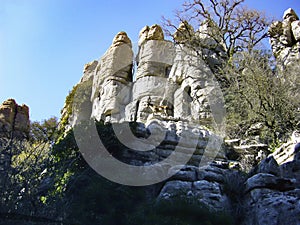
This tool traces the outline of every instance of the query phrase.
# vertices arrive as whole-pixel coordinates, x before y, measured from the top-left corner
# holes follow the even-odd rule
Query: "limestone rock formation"
[[[153,25],[149,29],[147,36],[141,36],[139,41],[140,45],[138,54],[136,58],[137,63],[136,80],[133,84],[132,91],[132,96],[131,103],[126,108],[126,115],[127,119],[135,121],[146,122],[149,116],[156,113],[166,116],[172,115],[171,109],[172,105],[172,93],[168,93],[166,89],[172,89],[172,85],[167,80],[171,66],[172,66],[174,55],[174,47],[172,42],[164,40],[164,36],[161,28],[157,25]],[[145,30],[144,28],[141,33]]]
[[[295,216],[299,214],[300,154],[300,141],[293,141],[269,156],[268,145],[233,140],[222,147],[222,138],[205,128],[215,119],[211,109],[221,103],[216,97],[217,89],[214,79],[214,74],[226,59],[224,43],[216,38],[212,39],[210,35],[217,35],[214,25],[206,22],[196,31],[184,21],[174,35],[175,42],[165,40],[162,30],[158,25],[146,26],[140,31],[138,44],[139,52],[134,58],[131,41],[125,32],[118,33],[109,48],[101,59],[85,65],[84,76],[71,94],[71,98],[64,110],[71,127],[80,121],[92,119],[100,121],[105,130],[102,135],[106,138],[105,146],[111,155],[130,165],[139,166],[146,166],[164,161],[175,152],[177,159],[189,155],[189,161],[183,165],[179,164],[175,166],[170,165],[171,160],[161,166],[161,173],[174,174],[165,181],[160,183],[160,192],[155,196],[158,200],[169,201],[176,197],[193,198],[213,211],[225,211],[238,217],[236,224],[250,225],[259,224],[300,224],[299,217]],[[270,30],[272,49],[277,59],[285,66],[299,58],[299,20],[294,11],[290,9],[285,12],[283,21],[273,23]],[[194,38],[200,40],[201,46],[197,49],[188,42]],[[237,169],[238,167],[250,172],[247,177]],[[237,155],[236,160],[229,160],[229,152]],[[125,129],[128,124],[132,126],[130,131]],[[136,63],[136,69],[134,74],[134,63]]]
[[[211,121],[211,115],[208,97],[214,90],[213,73],[210,67],[198,54],[194,49],[183,41],[181,33],[188,32],[184,28],[193,29],[187,24],[182,24],[181,27],[175,35],[180,40],[176,45],[170,41],[164,40],[164,35],[160,26],[156,25],[144,27],[141,31],[139,37],[139,49],[138,54],[135,59],[137,66],[134,82],[132,73],[133,59],[133,54],[130,41],[125,32],[120,32],[115,38],[112,45],[100,60],[94,72],[93,84],[91,100],[93,105],[92,113],[92,117],[98,120],[113,122],[128,121],[146,122],[158,117],[161,120],[193,120],[197,122]]]
[[[146,26],[140,31],[138,44],[139,48],[138,55],[134,57],[131,41],[125,32],[119,32],[113,40],[112,44],[101,59],[93,61],[85,65],[83,77],[70,93],[66,100],[66,104],[62,112],[62,125],[68,130],[78,122],[90,118],[103,121],[117,123],[125,121],[132,122],[150,123],[152,120],[169,121],[179,129],[181,123],[185,121],[192,121],[197,124],[208,125],[212,122],[212,115],[211,111],[212,97],[215,93],[215,86],[213,68],[218,67],[214,62],[209,63],[198,55],[201,49],[194,50],[184,39],[188,31],[192,36],[196,34],[190,25],[185,22],[180,25],[178,31],[174,35],[176,43],[164,39],[164,33],[159,25]],[[208,52],[203,49],[203,55],[217,59],[216,53]],[[202,31],[202,38],[208,41],[209,37]],[[136,62],[135,75],[133,69]],[[91,99],[85,101],[86,97]]]
[[[270,42],[272,49],[273,53],[276,58],[278,63],[280,63],[284,67],[295,61],[300,59],[300,52],[300,23],[299,18],[293,9],[289,8],[284,13],[282,21],[276,21],[269,27]]]
[[[84,82],[88,80],[93,80],[94,72],[98,64],[98,62],[99,61],[95,60],[91,62],[86,64],[84,67],[83,72],[83,76],[80,81],[80,82]]]
[[[133,57],[132,45],[130,40],[125,32],[119,32],[115,37],[111,46],[100,60],[96,68],[93,81],[92,93],[91,100],[93,105],[92,112],[92,116],[98,120],[120,121],[123,118],[125,118],[125,106],[129,103],[131,94],[130,92],[131,88],[132,75]]]
[[[0,135],[3,135],[11,137],[15,137],[19,138],[28,137],[29,133],[30,122],[29,119],[29,110],[28,106],[24,105],[18,105],[14,99],[9,99],[5,101],[0,105]]]
[[[221,34],[215,23],[211,21],[204,21],[196,33],[197,39],[198,39],[198,43],[201,43],[199,47],[200,47],[202,54],[201,52],[202,57],[210,68],[214,73],[218,72],[219,69],[227,59],[227,55],[225,51],[226,47],[225,43],[223,42]]]

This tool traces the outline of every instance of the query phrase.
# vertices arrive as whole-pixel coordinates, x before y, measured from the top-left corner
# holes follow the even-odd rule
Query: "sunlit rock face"
[[[92,112],[92,117],[98,120],[120,121],[123,118],[125,118],[125,107],[129,102],[131,94],[130,92],[131,88],[132,77],[133,55],[131,40],[130,40],[125,32],[119,32],[115,37],[111,46],[100,60],[96,68],[93,81],[92,93],[91,100],[93,105]]]
[[[9,99],[5,101],[0,105],[0,135],[3,136],[14,137],[19,138],[28,137],[29,133],[30,122],[29,119],[29,110],[28,106],[24,105],[18,105],[14,99]]]
[[[289,8],[284,13],[282,21],[276,21],[269,27],[270,42],[272,49],[273,53],[276,57],[277,61],[283,68],[296,60],[300,60],[300,22],[299,18],[293,9]]]
[[[146,123],[153,119],[158,119],[161,121],[174,121],[187,120],[205,124],[211,122],[212,117],[208,99],[210,94],[214,91],[215,85],[213,78],[214,74],[210,65],[199,56],[200,49],[193,49],[187,39],[192,37],[195,33],[192,27],[183,21],[174,35],[175,42],[165,40],[163,31],[159,25],[146,26],[139,32],[138,51],[137,56],[133,58],[132,43],[125,32],[121,32],[116,35],[111,46],[100,60],[94,71],[93,83],[91,101],[93,106],[91,116],[97,120],[102,120],[108,122],[113,122],[132,121]],[[204,24],[199,30],[198,35],[209,44],[209,39],[208,32],[212,32],[211,28]],[[135,60],[136,66],[134,77],[133,81],[133,66]]]

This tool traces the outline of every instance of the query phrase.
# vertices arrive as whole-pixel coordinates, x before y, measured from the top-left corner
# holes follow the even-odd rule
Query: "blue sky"
[[[10,97],[16,99],[19,104],[26,103],[30,108],[30,114],[31,120],[40,120],[55,116],[60,117],[60,111],[63,106],[66,95],[81,78],[84,64],[95,59],[99,59],[110,45],[113,38],[118,31],[126,31],[134,44],[137,42],[139,31],[143,26],[161,22],[161,16],[172,18],[174,10],[179,8],[184,1],[176,0],[129,1],[113,0],[106,1],[98,0],[0,0],[0,103]],[[250,8],[256,8],[277,19],[281,18],[285,9],[292,7],[300,16],[300,0],[245,0]]]

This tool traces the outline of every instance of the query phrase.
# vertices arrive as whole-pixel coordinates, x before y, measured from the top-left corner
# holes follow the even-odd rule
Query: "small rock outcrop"
[[[282,21],[277,21],[273,22],[269,29],[270,41],[273,53],[276,58],[278,63],[282,66],[283,70],[287,65],[300,59],[300,22],[299,18],[293,9],[289,8],[284,13]]]
[[[300,156],[299,151],[300,153],[300,132],[298,131],[294,131],[291,136],[289,140],[276,149],[272,154],[272,155],[280,165],[294,160],[298,158]]]
[[[28,137],[29,133],[30,124],[29,117],[29,110],[28,106],[24,105],[18,105],[14,99],[9,99],[5,101],[0,105],[0,135],[3,136],[13,138],[21,138]]]

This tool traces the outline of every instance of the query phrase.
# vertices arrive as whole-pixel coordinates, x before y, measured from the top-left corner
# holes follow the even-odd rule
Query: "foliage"
[[[60,133],[64,133],[67,129],[66,125],[70,125],[70,122],[71,116],[75,114],[80,112],[81,114],[85,112],[86,113],[90,115],[91,111],[90,100],[92,88],[92,80],[87,80],[85,81],[80,83],[74,86],[66,98],[64,108],[61,112],[62,113],[62,117],[60,123]]]
[[[76,93],[77,87],[78,89],[78,84],[74,86],[67,96],[65,100],[65,104],[64,108],[65,112],[63,110],[61,111],[62,117],[60,123],[61,127],[65,127],[68,123],[69,122],[69,118],[72,114],[73,110],[73,105],[74,97]]]
[[[49,143],[38,142],[33,144],[25,140],[9,140],[10,144],[5,146],[0,153],[4,159],[4,168],[2,168],[0,182],[1,183],[0,190],[0,212],[5,213],[20,213],[30,215],[40,213],[44,213],[40,209],[41,204],[40,197],[47,193],[47,187],[52,182],[47,177],[51,169],[52,159]],[[6,141],[2,139],[1,141],[4,146]]]
[[[228,78],[229,82],[225,91],[228,119],[228,131],[233,136],[240,136],[247,135],[247,132],[251,125],[256,124],[262,124],[260,135],[261,139],[270,143],[276,143],[278,138],[283,138],[285,134],[289,133],[295,129],[297,125],[299,112],[298,108],[300,104],[299,91],[299,79],[298,72],[292,67],[288,70],[282,72],[278,72],[272,62],[270,56],[259,51],[250,53],[241,53],[235,56],[232,64],[228,64],[223,72],[230,75]]]
[[[0,156],[1,160],[0,165],[0,211],[6,219],[4,223],[9,223],[10,220],[15,221],[12,223],[17,224],[17,221],[23,219],[34,224],[40,221],[48,221],[51,225],[51,220],[44,219],[46,217],[55,214],[55,210],[48,203],[51,199],[47,197],[50,190],[53,184],[52,176],[54,172],[54,157],[52,153],[52,147],[57,136],[57,118],[53,117],[41,122],[32,122],[30,128],[30,134],[28,139],[22,139],[8,138],[0,137]]]
[[[36,122],[38,121],[32,122],[31,121],[30,128],[30,139],[33,143],[36,142],[49,142],[52,144],[57,137],[58,119],[57,117],[51,117],[51,118],[44,120],[41,122]]]

